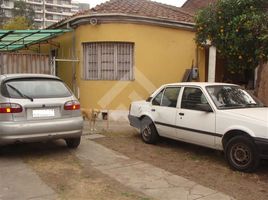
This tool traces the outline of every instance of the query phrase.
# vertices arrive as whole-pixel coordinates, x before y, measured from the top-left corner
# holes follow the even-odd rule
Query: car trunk
[[[12,113],[13,121],[19,121],[40,120],[50,120],[55,119],[72,117],[75,111],[69,110],[64,110],[64,104],[68,101],[73,100],[73,98],[69,97],[70,98],[66,98],[58,99],[60,98],[42,99],[34,99],[32,103],[29,99],[10,99],[10,103],[17,103],[23,107],[23,111],[19,113]]]
[[[0,121],[34,121],[51,120],[67,118],[81,115],[79,109],[72,109],[76,102],[78,103],[75,98],[70,91],[65,85],[64,83],[57,79],[49,78],[36,78],[28,78],[10,79],[1,84],[1,92],[0,105],[5,109],[11,109],[16,108],[13,110],[4,110],[4,112],[1,112]]]

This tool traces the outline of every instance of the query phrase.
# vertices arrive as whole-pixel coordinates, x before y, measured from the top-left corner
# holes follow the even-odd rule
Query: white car
[[[260,159],[264,158],[268,158],[268,109],[255,97],[236,85],[221,83],[192,83],[178,83],[163,85],[158,89],[145,101],[141,101],[133,102],[130,107],[129,120],[131,125],[139,129],[144,142],[149,143],[156,143],[160,136],[195,144],[219,150],[223,150],[226,158],[232,169],[247,172],[255,170],[258,166]]]

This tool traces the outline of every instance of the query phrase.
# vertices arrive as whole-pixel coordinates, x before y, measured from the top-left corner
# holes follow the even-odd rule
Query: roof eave
[[[194,31],[194,26],[195,24],[191,22],[180,21],[172,20],[160,17],[158,18],[143,16],[134,15],[118,13],[93,13],[93,14],[77,16],[74,17],[66,20],[61,23],[50,26],[49,28],[57,28],[67,26],[67,25],[72,27],[82,25],[80,24],[90,23],[90,19],[94,18],[97,19],[98,23],[107,23],[118,22],[122,23],[126,22],[131,23],[135,23],[148,24],[161,26],[175,28],[185,29]]]

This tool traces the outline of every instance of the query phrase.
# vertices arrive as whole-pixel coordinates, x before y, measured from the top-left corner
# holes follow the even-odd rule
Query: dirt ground
[[[25,162],[31,166],[34,171],[38,174],[40,178],[58,194],[58,200],[106,200],[110,199],[115,200],[151,200],[143,195],[133,191],[117,182],[102,174],[89,166],[84,166],[77,158],[74,154],[74,151],[68,149],[64,142],[58,141],[57,142],[45,143],[39,143],[15,145],[10,145],[2,149],[1,154],[2,152],[5,156],[22,158]]]
[[[249,174],[233,171],[230,169],[225,161],[223,153],[221,152],[201,147],[167,139],[163,139],[156,145],[150,145],[143,143],[138,132],[134,130],[124,132],[120,131],[103,133],[107,137],[93,140],[107,147],[123,154],[131,158],[143,161],[159,167],[177,175],[182,176],[212,189],[220,191],[229,195],[239,200],[254,200],[252,199],[264,200],[268,200],[268,161],[263,161],[260,167],[256,173]]]

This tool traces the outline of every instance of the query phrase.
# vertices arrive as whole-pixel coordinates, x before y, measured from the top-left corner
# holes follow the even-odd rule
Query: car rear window
[[[2,91],[3,95],[12,98],[24,98],[28,97],[33,98],[53,98],[68,97],[72,95],[72,94],[62,81],[55,79],[41,78],[26,78],[28,79],[22,78],[24,79],[15,79],[9,80],[4,83],[2,87]]]

